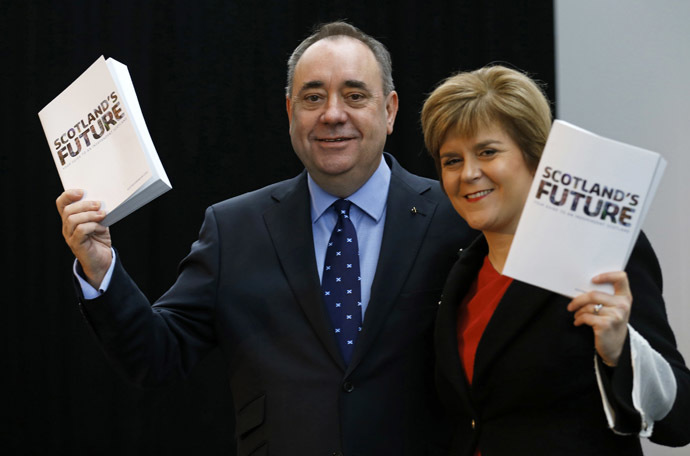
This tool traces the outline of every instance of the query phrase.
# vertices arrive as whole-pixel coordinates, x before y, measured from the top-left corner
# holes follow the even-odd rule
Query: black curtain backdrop
[[[2,289],[7,291],[2,307],[4,392],[1,448],[12,454],[124,455],[234,454],[233,408],[222,359],[216,351],[201,363],[188,380],[149,392],[130,385],[111,369],[78,311],[71,278],[72,256],[62,238],[54,200],[63,191],[36,113],[102,54],[128,65],[151,134],[174,189],[112,227],[113,241],[130,273],[152,301],[175,281],[177,265],[197,236],[205,206],[292,176],[303,169],[290,147],[284,95],[285,65],[289,54],[315,23],[345,18],[382,41],[392,52],[395,84],[400,97],[400,111],[387,147],[407,168],[421,175],[434,176],[433,164],[424,151],[418,117],[424,97],[438,81],[456,71],[473,69],[492,62],[502,62],[526,71],[546,84],[551,101],[554,97],[553,5],[551,1],[333,1],[329,0],[281,1],[54,1],[6,0],[0,5],[3,94],[0,176],[2,195]]]

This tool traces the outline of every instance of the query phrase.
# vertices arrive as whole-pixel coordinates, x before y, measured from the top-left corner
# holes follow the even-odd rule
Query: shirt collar
[[[346,198],[377,222],[382,218],[385,209],[391,175],[391,171],[385,159],[382,156],[379,166],[370,178],[354,193]],[[324,190],[314,181],[312,177],[308,173],[308,185],[311,197],[311,209],[312,223],[316,222],[331,205],[339,198],[330,194]],[[385,188],[385,192],[380,190]]]

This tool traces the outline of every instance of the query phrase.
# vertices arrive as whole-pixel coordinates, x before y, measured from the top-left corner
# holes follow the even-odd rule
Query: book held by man
[[[59,95],[38,113],[57,169],[65,189],[81,189],[85,191],[84,199],[100,201],[107,214],[102,224],[108,227],[172,188],[145,123],[127,67],[114,59],[101,57],[94,63]]]
[[[665,169],[666,161],[657,153],[602,137],[563,121],[555,120],[533,180],[502,274],[571,297],[595,289],[614,292],[610,284],[596,285],[590,281],[596,274],[624,269],[636,241],[642,224]]]

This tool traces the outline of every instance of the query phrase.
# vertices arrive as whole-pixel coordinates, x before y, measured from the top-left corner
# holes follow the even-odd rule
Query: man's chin
[[[347,151],[343,151],[336,153],[331,151],[323,154],[320,154],[316,161],[315,165],[322,174],[329,176],[339,176],[347,173],[356,166],[357,160],[354,154]]]

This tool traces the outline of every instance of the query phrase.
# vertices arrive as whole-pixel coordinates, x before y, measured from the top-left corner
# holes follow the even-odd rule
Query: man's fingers
[[[82,213],[97,212],[101,208],[101,203],[97,201],[77,201],[64,207],[62,214],[63,223],[67,223],[70,218],[74,215]]]
[[[76,235],[80,237],[85,237],[95,232],[99,233],[103,231],[97,227],[105,228],[99,224],[105,216],[104,211],[82,211],[67,215],[66,215],[64,224],[63,225],[63,233],[66,238],[72,238]]]
[[[97,222],[93,221],[91,222],[86,222],[78,224],[75,228],[73,232],[73,238],[77,238],[80,242],[84,242],[91,234],[98,232],[101,225]]]
[[[62,214],[65,208],[69,205],[76,201],[78,201],[82,198],[84,194],[83,190],[77,189],[70,189],[64,191],[56,200],[56,205],[59,213]]]

